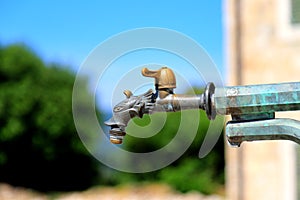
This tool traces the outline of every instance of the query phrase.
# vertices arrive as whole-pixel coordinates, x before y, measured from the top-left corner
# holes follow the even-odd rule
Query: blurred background
[[[142,174],[132,174],[119,172],[102,164],[89,154],[79,139],[74,125],[72,113],[72,91],[76,73],[80,66],[95,47],[107,39],[121,32],[136,28],[149,27],[159,27],[171,29],[181,32],[197,41],[212,57],[220,71],[224,72],[222,50],[223,41],[222,26],[222,5],[220,0],[213,3],[201,3],[194,1],[187,3],[176,1],[155,1],[149,2],[133,1],[129,2],[117,1],[96,1],[84,2],[64,1],[26,2],[2,1],[0,22],[1,26],[0,37],[1,52],[0,57],[1,94],[0,99],[1,114],[0,145],[0,182],[15,186],[27,188],[51,195],[63,192],[81,191],[100,186],[120,186],[132,185],[136,187],[151,184],[160,184],[162,188],[167,187],[180,193],[187,193],[191,191],[198,191],[205,195],[214,194],[224,195],[224,140],[220,138],[218,144],[211,154],[199,161],[198,153],[209,123],[204,113],[201,112],[201,125],[198,131],[198,135],[191,147],[181,158],[168,167],[154,172]],[[181,117],[181,113],[173,113],[168,115],[166,123],[161,131],[153,137],[141,141],[136,138],[128,136],[123,145],[124,149],[137,152],[147,152],[160,148],[169,142],[176,133]],[[186,68],[178,58],[155,50],[150,55],[125,57],[115,64],[117,69],[129,70],[139,64],[148,63],[165,63],[175,70],[181,71]],[[98,91],[97,98],[98,116],[100,125],[112,115],[111,101],[106,95],[112,91],[107,91],[106,87],[99,86],[102,90]],[[87,85],[82,90],[82,110],[92,96],[88,90],[89,79],[88,75],[81,80]],[[145,127],[149,122],[150,118],[146,116],[141,120],[136,119],[135,123]],[[104,84],[113,84],[119,77],[110,76]],[[201,92],[202,79],[194,84],[196,92]],[[188,93],[188,89],[183,88],[177,92]],[[196,80],[191,73],[187,78]],[[179,60],[181,63],[169,64]],[[118,189],[108,195],[112,196]],[[123,91],[113,91],[121,94]]]
[[[243,144],[239,149],[231,149],[221,137],[211,153],[202,159],[198,159],[198,152],[209,123],[204,113],[200,112],[201,119],[197,136],[192,144],[182,157],[168,167],[154,172],[142,174],[133,174],[118,172],[103,165],[89,154],[77,135],[72,116],[72,90],[76,73],[83,61],[96,46],[111,36],[130,29],[146,27],[159,27],[172,29],[191,37],[207,51],[218,68],[227,85],[238,85],[293,81],[299,81],[300,63],[300,0],[219,0],[210,2],[192,1],[144,1],[115,1],[103,2],[45,1],[41,2],[31,1],[1,1],[0,27],[0,183],[0,199],[8,199],[14,195],[11,199],[32,198],[38,197],[46,199],[80,198],[133,199],[133,195],[141,195],[135,198],[158,199],[166,199],[165,193],[170,194],[172,198],[203,199],[208,198],[237,200],[252,199],[299,199],[299,149],[293,142],[259,142]],[[176,125],[181,113],[170,113],[163,129],[155,136],[141,142],[129,136],[122,147],[139,152],[146,152],[163,146],[170,141],[176,132]],[[97,105],[99,124],[112,114],[109,105],[99,100]],[[92,96],[88,90],[89,77],[81,80],[86,83],[82,97],[82,109]],[[141,119],[135,119],[135,123],[145,126],[150,122],[148,117]],[[297,113],[284,113],[283,117],[300,118]],[[202,86],[195,82],[194,91],[199,94],[202,90]],[[175,71],[185,70],[175,66]],[[181,93],[192,92],[182,89]],[[160,58],[153,56],[153,62]]]

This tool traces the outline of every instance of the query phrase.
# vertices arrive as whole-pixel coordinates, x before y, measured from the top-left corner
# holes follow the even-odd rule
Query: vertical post
[[[237,85],[241,85],[243,81],[243,77],[242,70],[243,69],[242,54],[243,51],[242,44],[242,4],[241,0],[235,0],[235,4],[236,4],[235,8],[235,12],[236,24],[235,23],[236,29],[235,42],[236,62],[236,75]],[[244,158],[243,147],[241,147],[237,152],[237,164],[238,162],[237,172],[238,180],[236,184],[237,184],[237,193],[238,191],[237,198],[239,200],[243,200],[244,198],[244,175],[243,170]]]

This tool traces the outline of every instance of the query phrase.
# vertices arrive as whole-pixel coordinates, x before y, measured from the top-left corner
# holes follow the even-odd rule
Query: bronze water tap
[[[199,96],[192,96],[180,95],[174,94],[174,88],[176,88],[176,80],[174,72],[170,68],[164,67],[157,70],[150,70],[146,68],[142,68],[142,75],[148,77],[155,78],[155,88],[156,92],[154,94],[151,89],[145,93],[138,96],[133,96],[129,90],[125,90],[124,93],[127,98],[115,106],[113,110],[113,117],[104,123],[111,127],[110,134],[110,141],[115,144],[121,144],[124,136],[126,135],[125,129],[130,119],[136,116],[142,118],[144,114],[151,114],[155,112],[174,112],[182,110],[191,109],[197,109],[202,108],[203,104],[203,99]]]
[[[180,95],[174,93],[174,88],[176,88],[176,81],[175,76],[172,70],[166,67],[156,70],[149,70],[146,68],[142,69],[142,75],[149,77],[155,78],[155,94],[151,90],[139,96],[133,96],[129,90],[123,91],[127,98],[115,106],[113,110],[113,117],[104,123],[111,127],[110,134],[110,142],[117,144],[121,144],[125,133],[125,129],[130,119],[137,116],[142,118],[144,114],[150,114],[156,112],[173,112],[190,109],[202,109],[206,111],[207,117],[211,120],[215,118],[216,114],[223,115],[231,115],[232,120],[227,123],[226,128],[226,136],[229,143],[233,146],[239,146],[244,141],[267,140],[291,140],[300,144],[300,122],[292,119],[275,119],[275,112],[282,111],[287,111],[300,110],[300,82],[239,86],[232,86],[216,88],[212,82],[207,84],[203,94],[199,95]]]

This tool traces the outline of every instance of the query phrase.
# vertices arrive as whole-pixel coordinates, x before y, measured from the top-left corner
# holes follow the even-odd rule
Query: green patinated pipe
[[[216,88],[214,93],[212,96],[213,101],[212,105],[218,115],[232,115],[232,121],[229,121],[226,126],[226,136],[229,143],[233,146],[240,146],[242,142],[246,141],[269,140],[290,140],[300,144],[300,122],[292,119],[275,119],[275,112],[282,111],[289,111],[300,110],[300,82],[295,82],[291,83],[269,84],[259,85],[237,86],[221,88]]]
[[[213,97],[213,104],[217,113],[221,115],[230,115],[234,116],[250,114],[251,115],[256,114],[269,113],[273,113],[279,111],[285,111],[300,110],[300,82],[293,82],[289,83],[272,84],[237,86],[220,88],[216,88]]]
[[[300,144],[300,125],[299,121],[292,119],[283,118],[279,118],[279,119],[257,120],[242,122],[238,122],[233,121],[229,122],[226,126],[226,136],[229,143],[233,146],[239,147],[242,142],[246,141],[271,140],[290,140]]]

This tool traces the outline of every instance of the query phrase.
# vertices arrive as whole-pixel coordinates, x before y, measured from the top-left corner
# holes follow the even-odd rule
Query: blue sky
[[[37,1],[31,0],[24,1],[8,0],[0,1],[0,44],[5,45],[12,43],[19,42],[27,44],[47,62],[56,62],[70,66],[72,70],[76,72],[81,64],[89,54],[98,44],[119,33],[133,29],[147,27],[157,27],[171,29],[184,34],[191,38],[201,45],[211,57],[223,75],[224,74],[223,49],[222,0],[205,1],[193,0],[182,1],[176,0],[168,0],[162,1],[154,0],[150,1],[132,0],[123,1],[119,0],[101,1],[92,0],[88,1],[74,1],[66,0],[62,1],[54,0]],[[102,95],[117,87],[112,88],[105,87],[99,91]],[[109,107],[110,102],[106,102],[103,107]],[[106,80],[112,79],[111,74]],[[117,100],[122,97],[117,96]],[[103,85],[109,85],[108,82]]]
[[[135,0],[121,1],[112,0],[108,1],[74,1],[66,0],[62,1],[54,0],[38,1],[30,0],[24,1],[8,0],[0,1],[0,43],[4,45],[15,42],[24,42],[29,45],[40,55],[47,61],[55,61],[72,65],[75,70],[81,63],[95,46],[106,39],[120,32],[136,28],[149,27],[157,27],[173,29],[182,33],[192,38],[205,48],[220,69],[223,70],[223,58],[222,53],[223,49],[222,10],[222,4],[221,0],[206,1],[200,1],[196,0],[190,1],[169,0],[161,1],[156,0],[148,1]]]

